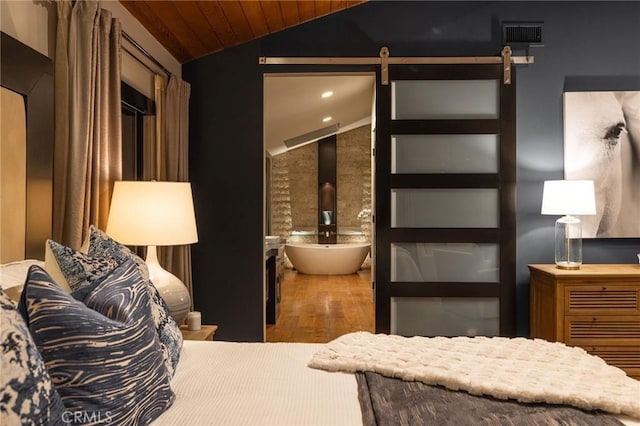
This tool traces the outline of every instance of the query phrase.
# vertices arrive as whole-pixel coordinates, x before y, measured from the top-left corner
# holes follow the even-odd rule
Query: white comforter
[[[362,417],[358,400],[356,380],[352,374],[332,373],[310,368],[306,365],[314,353],[323,347],[319,344],[287,343],[248,343],[185,341],[178,366],[171,385],[176,395],[175,403],[155,421],[153,425],[243,425],[297,425],[362,425]]]
[[[365,371],[376,372],[389,377],[440,385],[455,390],[464,390],[477,395],[484,394],[503,399],[509,398],[524,402],[542,402],[571,405],[585,409],[599,409],[616,414],[621,413],[640,419],[640,382],[628,377],[622,370],[606,364],[601,358],[590,355],[580,348],[568,347],[561,343],[551,343],[543,340],[475,337],[435,338],[416,337],[410,338],[360,332],[342,336],[328,344],[315,354],[309,366],[325,370],[346,372]]]

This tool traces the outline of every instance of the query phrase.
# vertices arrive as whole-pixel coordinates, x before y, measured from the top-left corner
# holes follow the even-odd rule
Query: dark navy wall
[[[249,341],[261,341],[263,333],[262,273],[264,264],[263,227],[263,196],[262,85],[261,71],[258,65],[259,43],[250,43],[200,60],[183,68],[184,78],[192,84],[190,102],[190,176],[192,183],[199,237],[199,243],[192,245],[192,255],[195,309],[202,311],[202,323],[220,325],[215,338],[222,340]]]
[[[543,180],[563,178],[562,92],[566,90],[640,90],[640,2],[425,2],[372,1],[347,10],[184,65],[183,78],[192,84],[190,112],[190,161],[200,240],[193,248],[194,297],[197,310],[203,311],[203,321],[221,326],[217,338],[225,340],[262,340],[262,74],[277,69],[258,65],[258,56],[377,56],[381,46],[389,46],[391,56],[496,56],[501,51],[500,22],[505,21],[543,21],[544,48],[531,49],[536,64],[517,67],[517,233],[518,334],[527,335],[529,320],[527,263],[553,263],[555,216],[540,216]],[[589,263],[631,263],[637,261],[635,253],[640,251],[640,239],[584,240],[584,262]]]

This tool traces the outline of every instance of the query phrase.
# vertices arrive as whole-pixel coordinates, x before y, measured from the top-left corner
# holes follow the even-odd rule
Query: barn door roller
[[[534,63],[534,56],[511,56],[512,52],[511,48],[507,45],[502,48],[501,56],[479,57],[391,57],[388,47],[384,46],[380,49],[379,57],[259,57],[259,64],[266,65],[316,65],[320,64],[337,65],[381,65],[381,77],[383,85],[389,85],[388,72],[388,65],[394,64],[503,64],[503,84],[511,84],[511,68],[512,64],[529,64]]]

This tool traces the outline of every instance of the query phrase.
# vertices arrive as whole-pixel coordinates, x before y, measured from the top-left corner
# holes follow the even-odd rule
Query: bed
[[[601,413],[595,414],[568,407],[527,404],[474,396],[416,382],[407,382],[374,373],[358,373],[330,372],[308,367],[309,361],[331,345],[290,343],[267,343],[193,342],[185,342],[181,362],[172,383],[176,392],[176,401],[154,424],[162,425],[183,424],[299,425],[448,424],[542,424],[613,425],[622,420],[624,424],[635,425],[640,423],[627,416],[607,416]],[[379,400],[371,399],[376,407],[366,407],[367,392],[378,392],[380,387],[395,395],[385,395]],[[421,413],[420,395],[430,398],[427,413]]]
[[[640,425],[640,382],[626,377],[622,371],[577,348],[570,348],[561,344],[527,339],[485,338],[407,338],[361,332],[348,334],[326,344],[280,343],[254,343],[181,341],[173,375],[164,385],[153,385],[154,390],[164,386],[166,401],[152,416],[131,422],[97,416],[98,404],[85,423],[177,425],[285,425],[490,424],[513,424]],[[45,268],[46,261],[28,260],[2,265],[1,273],[3,292],[19,298],[27,272],[34,281],[32,267]],[[560,390],[555,397],[585,408],[605,408],[618,414],[611,415],[599,410],[583,410],[563,404],[547,404],[539,402],[536,385],[546,381]],[[546,376],[545,372],[513,363],[523,357],[544,370],[565,372]],[[3,346],[2,392],[6,391],[7,368]],[[465,391],[465,383],[479,383],[487,389]],[[580,390],[597,393],[596,398],[586,402]],[[470,354],[474,356],[457,366],[449,362]],[[518,385],[519,380],[527,376],[539,377],[537,381]],[[488,383],[494,381],[499,387],[492,398]],[[474,347],[484,344],[491,355],[486,356]],[[80,413],[77,407],[68,409],[63,413]],[[0,402],[0,411],[5,415],[6,404]],[[68,316],[76,317],[72,310],[65,309]],[[98,394],[95,398],[99,405],[102,396]],[[6,341],[3,322],[3,345]],[[450,375],[443,374],[443,365]]]

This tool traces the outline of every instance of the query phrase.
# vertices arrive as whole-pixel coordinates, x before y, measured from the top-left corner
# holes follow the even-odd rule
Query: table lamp
[[[148,246],[146,260],[149,269],[150,279],[166,303],[172,316],[178,324],[183,324],[190,309],[190,297],[187,288],[176,276],[162,268],[158,261],[156,246],[165,246],[191,244],[198,241],[191,187],[189,182],[115,181],[106,231],[111,238],[125,245]]]
[[[596,215],[594,183],[589,180],[555,180],[544,182],[541,214],[548,215],[564,215],[555,222],[555,265],[561,269],[579,269],[582,262],[582,231],[580,219],[572,215]]]

